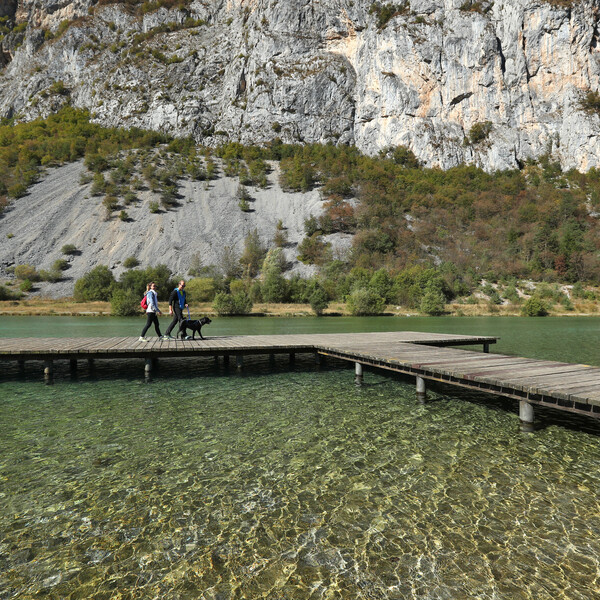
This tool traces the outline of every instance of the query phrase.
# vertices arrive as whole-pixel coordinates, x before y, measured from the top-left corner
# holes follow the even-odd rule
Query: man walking
[[[175,326],[184,319],[183,312],[182,314],[183,309],[189,307],[186,300],[185,281],[181,280],[178,285],[171,293],[169,299],[169,314],[174,316],[166,331],[165,338],[174,339],[170,334]]]

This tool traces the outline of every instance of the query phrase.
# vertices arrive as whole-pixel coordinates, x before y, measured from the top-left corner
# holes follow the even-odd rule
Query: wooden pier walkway
[[[146,376],[150,375],[155,358],[197,356],[235,356],[238,368],[242,366],[244,354],[282,354],[311,353],[317,356],[331,356],[354,364],[357,381],[362,379],[363,365],[415,376],[419,395],[425,393],[425,381],[436,381],[520,400],[520,419],[527,424],[533,422],[533,405],[542,405],[600,419],[600,367],[539,360],[488,353],[489,345],[496,342],[496,337],[408,332],[374,332],[369,333],[269,335],[209,337],[205,339],[163,341],[151,337],[149,342],[141,342],[136,338],[48,338],[0,339],[0,360],[18,361],[21,366],[28,360],[44,361],[46,379],[51,379],[55,360],[68,360],[75,369],[79,360],[126,358],[139,358],[145,361]],[[483,345],[484,352],[457,348],[465,345]]]

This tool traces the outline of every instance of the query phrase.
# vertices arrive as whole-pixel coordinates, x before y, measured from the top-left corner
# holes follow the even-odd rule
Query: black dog
[[[195,338],[195,333],[198,332],[201,339],[205,339],[202,335],[201,330],[202,326],[207,325],[211,323],[211,319],[207,317],[203,317],[198,320],[193,320],[185,319],[180,322],[178,331],[177,335],[179,336],[181,333],[181,339],[190,339],[190,338],[187,334],[187,329],[189,329],[193,332],[191,339],[196,339]]]

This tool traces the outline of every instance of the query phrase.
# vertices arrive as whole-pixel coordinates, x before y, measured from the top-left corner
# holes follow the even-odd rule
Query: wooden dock
[[[163,358],[211,356],[235,357],[238,369],[242,367],[244,355],[262,355],[311,353],[317,357],[328,356],[354,363],[357,382],[362,381],[363,365],[415,376],[419,395],[425,394],[425,381],[435,381],[507,397],[520,401],[520,418],[525,423],[533,423],[533,405],[541,405],[600,419],[600,367],[547,361],[488,353],[490,344],[496,343],[496,337],[408,332],[376,332],[370,333],[270,335],[208,337],[204,340],[180,340],[164,341],[154,338],[142,343],[136,338],[48,338],[0,339],[0,360],[18,361],[21,366],[28,360],[43,361],[46,380],[51,382],[55,360],[68,360],[73,369],[80,360],[135,358],[144,359],[146,376],[149,377],[156,359]],[[484,352],[457,348],[466,345],[482,345]]]

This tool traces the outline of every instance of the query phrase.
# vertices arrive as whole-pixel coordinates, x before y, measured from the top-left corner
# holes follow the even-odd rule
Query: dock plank
[[[255,354],[311,352],[334,356],[340,359],[445,382],[517,398],[541,396],[544,402],[554,399],[560,410],[559,401],[568,400],[592,407],[600,407],[600,368],[554,361],[545,361],[515,356],[480,352],[459,346],[492,345],[497,339],[493,337],[413,332],[365,332],[367,333],[264,335],[238,336],[207,336],[203,339],[187,340],[162,340],[154,336],[149,337],[147,342],[140,342],[137,337],[77,338],[0,338],[0,360],[88,358],[138,358],[190,356],[211,356],[233,354]],[[600,411],[595,411],[592,416],[598,416]]]

